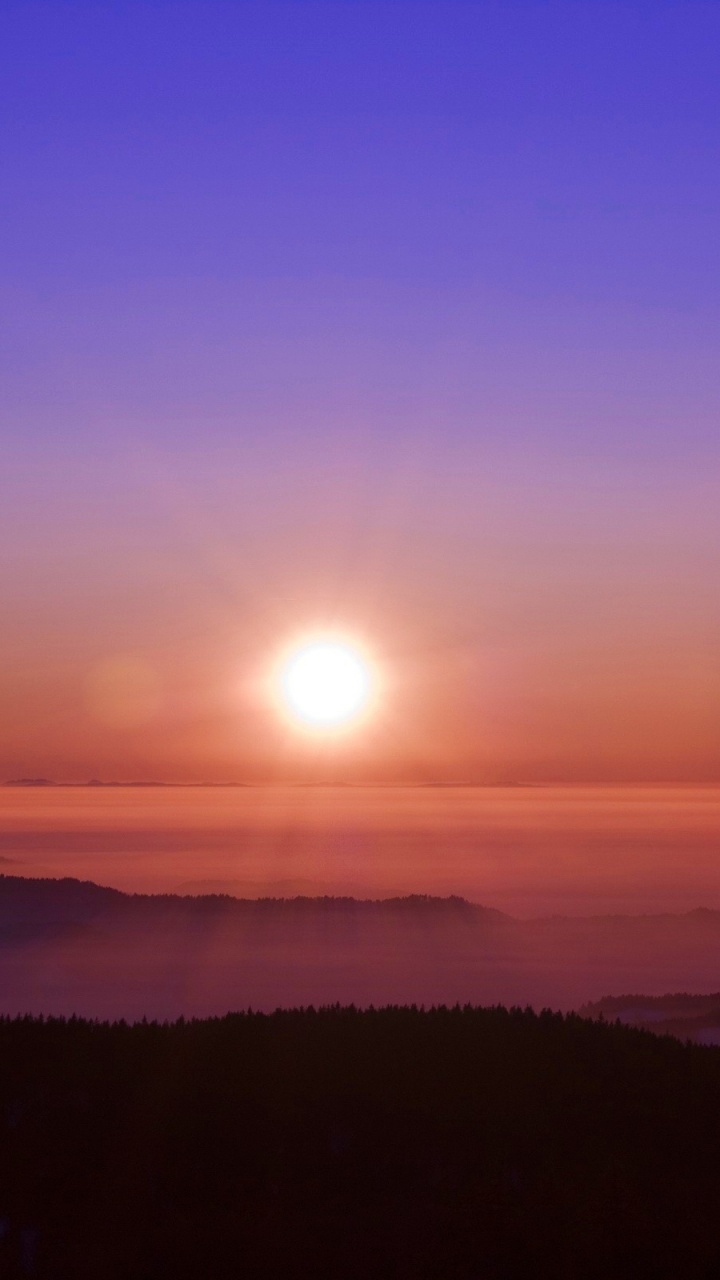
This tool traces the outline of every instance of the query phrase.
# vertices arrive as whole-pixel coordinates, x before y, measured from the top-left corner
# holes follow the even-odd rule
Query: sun
[[[287,657],[280,672],[280,684],[284,702],[293,717],[307,724],[322,727],[332,727],[346,725],[358,718],[368,705],[372,689],[371,669],[359,651],[350,644],[333,640],[314,640],[296,648]]]

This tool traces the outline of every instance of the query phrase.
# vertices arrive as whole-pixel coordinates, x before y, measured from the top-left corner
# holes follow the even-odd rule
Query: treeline
[[[0,907],[5,911],[47,913],[58,909],[76,908],[79,916],[85,908],[138,910],[143,907],[151,913],[166,910],[193,912],[225,910],[253,916],[282,911],[324,912],[348,909],[368,915],[404,913],[463,914],[472,919],[505,921],[511,918],[501,911],[473,903],[458,895],[442,897],[424,894],[415,894],[377,899],[362,899],[349,896],[308,896],[240,898],[224,892],[191,894],[179,893],[150,894],[128,893],[113,888],[71,878],[32,878],[0,873]]]
[[[56,1019],[0,1019],[0,1276],[44,1280],[230,1280],[311,1277],[315,1280],[490,1280],[494,1277],[708,1277],[720,1274],[717,1210],[720,1194],[720,1052],[572,1016],[497,1008],[360,1010],[351,1008],[236,1014],[217,1020],[127,1025]]]

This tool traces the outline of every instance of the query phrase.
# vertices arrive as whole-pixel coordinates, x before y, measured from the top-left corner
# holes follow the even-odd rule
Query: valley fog
[[[700,906],[720,909],[720,788],[682,786],[626,787],[9,787],[0,788],[0,871],[24,877],[74,877],[136,893],[229,893],[240,897],[344,895],[377,898],[408,894],[459,895],[518,917],[687,911]]]

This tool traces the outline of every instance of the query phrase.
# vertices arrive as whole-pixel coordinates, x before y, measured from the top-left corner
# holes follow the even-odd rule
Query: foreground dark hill
[[[458,898],[407,897],[377,901],[331,898],[239,900],[228,896],[129,895],[86,882],[0,876],[0,1013],[78,1014],[108,1018],[207,1016],[247,1007],[259,1009],[352,1001],[357,1004],[481,1002],[570,1008],[610,995],[641,989],[654,996],[672,990],[714,991],[720,984],[720,913],[702,910],[676,916],[554,918],[521,921]]]
[[[151,1277],[346,1280],[500,1280],[504,1277],[711,1277],[720,1273],[717,1207],[720,1190],[720,1052],[570,1016],[467,1007],[423,1012],[411,1009],[299,1011],[170,1025],[98,1025],[80,1021],[0,1020],[0,1274],[7,1280],[28,1276],[43,1280],[147,1280]]]

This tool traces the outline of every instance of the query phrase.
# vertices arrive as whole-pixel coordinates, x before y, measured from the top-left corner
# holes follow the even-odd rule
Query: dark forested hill
[[[467,1007],[424,1012],[410,1009],[297,1011],[170,1025],[102,1025],[73,1020],[0,1020],[0,1276],[43,1280],[268,1279],[489,1280],[505,1277],[659,1277],[692,1279],[720,1274],[717,1206],[720,1195],[720,1052],[570,1016]]]

